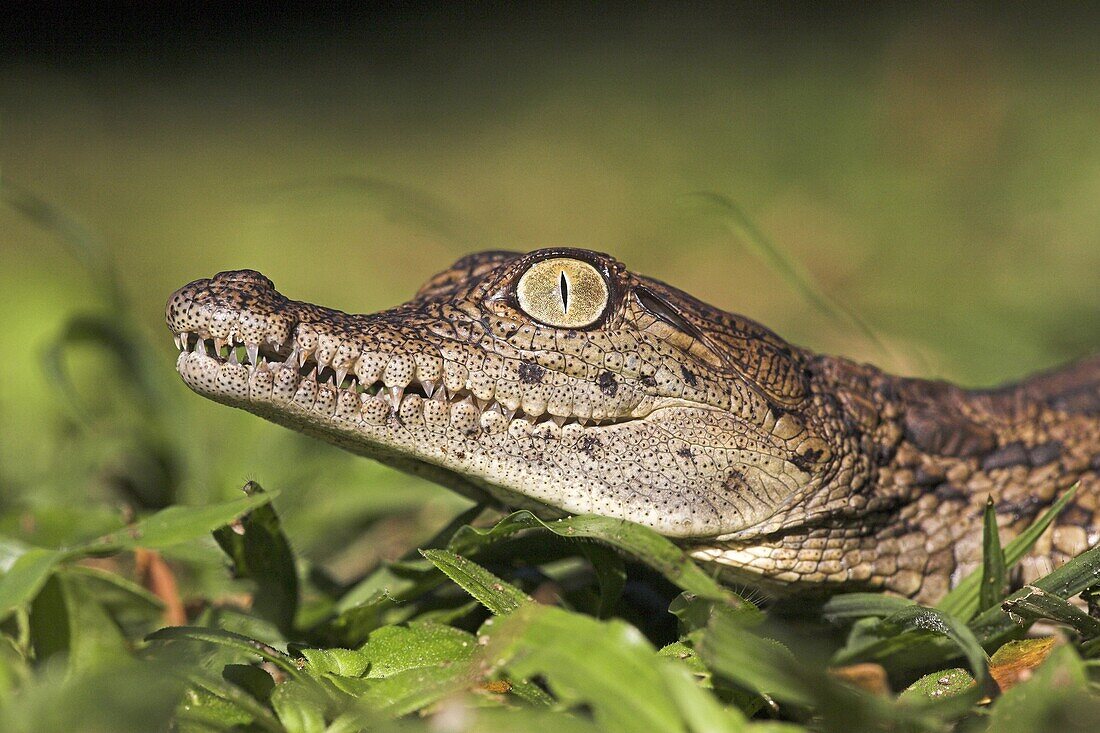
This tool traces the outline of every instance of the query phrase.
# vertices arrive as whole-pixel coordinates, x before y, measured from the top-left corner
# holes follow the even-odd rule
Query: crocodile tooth
[[[487,408],[491,401],[490,399],[485,399],[475,396],[475,401],[477,406],[479,410],[483,411]]]
[[[215,355],[220,356],[222,348],[226,346],[226,340],[222,338],[215,336],[213,339],[214,345],[214,349]]]
[[[305,375],[304,379],[316,382],[318,375],[317,369],[316,365]]]
[[[427,398],[432,398],[436,388],[435,383],[431,380],[421,380],[420,383]]]
[[[502,412],[509,422],[515,418],[517,411],[516,409],[503,409]]]
[[[311,350],[305,349],[300,349],[298,353],[299,366],[304,366],[306,362],[309,358],[311,354]]]
[[[257,364],[259,360],[258,354],[259,350],[258,343],[246,343],[246,350],[249,362],[253,364]]]
[[[556,423],[559,428],[563,426],[566,420],[566,416],[551,415],[551,418],[555,424]]]
[[[208,356],[206,348],[206,339],[200,337],[196,344],[196,353],[200,353],[204,356]]]
[[[393,386],[388,389],[388,398],[395,411],[400,404],[404,394],[404,387]]]
[[[449,402],[449,397],[448,392],[445,386],[441,385],[437,388],[432,396],[432,399],[446,403]]]
[[[237,352],[236,348],[231,347],[228,352],[228,363],[232,365],[238,365],[239,361],[237,356]]]
[[[335,383],[337,387],[341,387],[347,374],[347,367],[340,367],[338,368],[334,368],[335,378]]]

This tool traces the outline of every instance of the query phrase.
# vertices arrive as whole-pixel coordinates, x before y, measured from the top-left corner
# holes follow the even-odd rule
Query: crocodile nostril
[[[247,269],[221,272],[217,274],[212,278],[212,282],[216,284],[238,284],[257,285],[269,289],[274,289],[274,283],[268,278],[258,271]]]

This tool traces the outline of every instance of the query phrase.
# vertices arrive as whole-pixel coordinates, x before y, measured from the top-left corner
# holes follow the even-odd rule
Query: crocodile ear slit
[[[669,341],[691,356],[713,367],[723,369],[728,368],[729,364],[720,350],[716,349],[712,339],[698,327],[691,323],[663,298],[651,289],[643,285],[635,285],[633,291],[635,298],[643,309],[676,335],[668,337]]]
[[[652,315],[693,338],[703,340],[703,335],[698,328],[688,322],[663,299],[646,287],[639,285],[634,288],[635,294],[642,306]]]

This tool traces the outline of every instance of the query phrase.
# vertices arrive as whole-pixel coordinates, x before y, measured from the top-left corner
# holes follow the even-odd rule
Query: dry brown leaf
[[[1042,663],[1055,647],[1057,641],[1053,636],[1008,642],[997,650],[991,658],[990,673],[1002,691],[1006,690],[1030,678],[1032,671]]]
[[[840,667],[829,668],[829,672],[833,677],[862,690],[878,695],[890,695],[890,689],[886,671],[881,665],[867,662]]]
[[[169,626],[180,626],[187,624],[187,615],[179,593],[174,574],[169,566],[158,552],[138,547],[135,551],[135,570],[140,583],[164,603],[164,623]]]

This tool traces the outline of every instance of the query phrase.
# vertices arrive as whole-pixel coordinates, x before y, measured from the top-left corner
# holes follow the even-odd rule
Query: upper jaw
[[[311,420],[330,421],[338,408],[357,411],[361,427],[383,424],[389,417],[399,419],[403,408],[432,412],[434,419],[473,424],[480,429],[506,429],[513,420],[593,425],[610,424],[643,416],[651,408],[638,402],[612,412],[600,407],[582,409],[560,404],[520,385],[516,379],[494,379],[467,369],[473,347],[469,343],[440,341],[427,320],[405,311],[401,319],[393,319],[394,311],[374,316],[353,315],[287,299],[260,272],[232,271],[190,283],[172,294],[166,307],[166,319],[180,353],[176,368],[190,388],[215,400],[270,415],[271,410],[297,400],[300,410],[307,401]],[[476,354],[479,364],[485,354]]]

